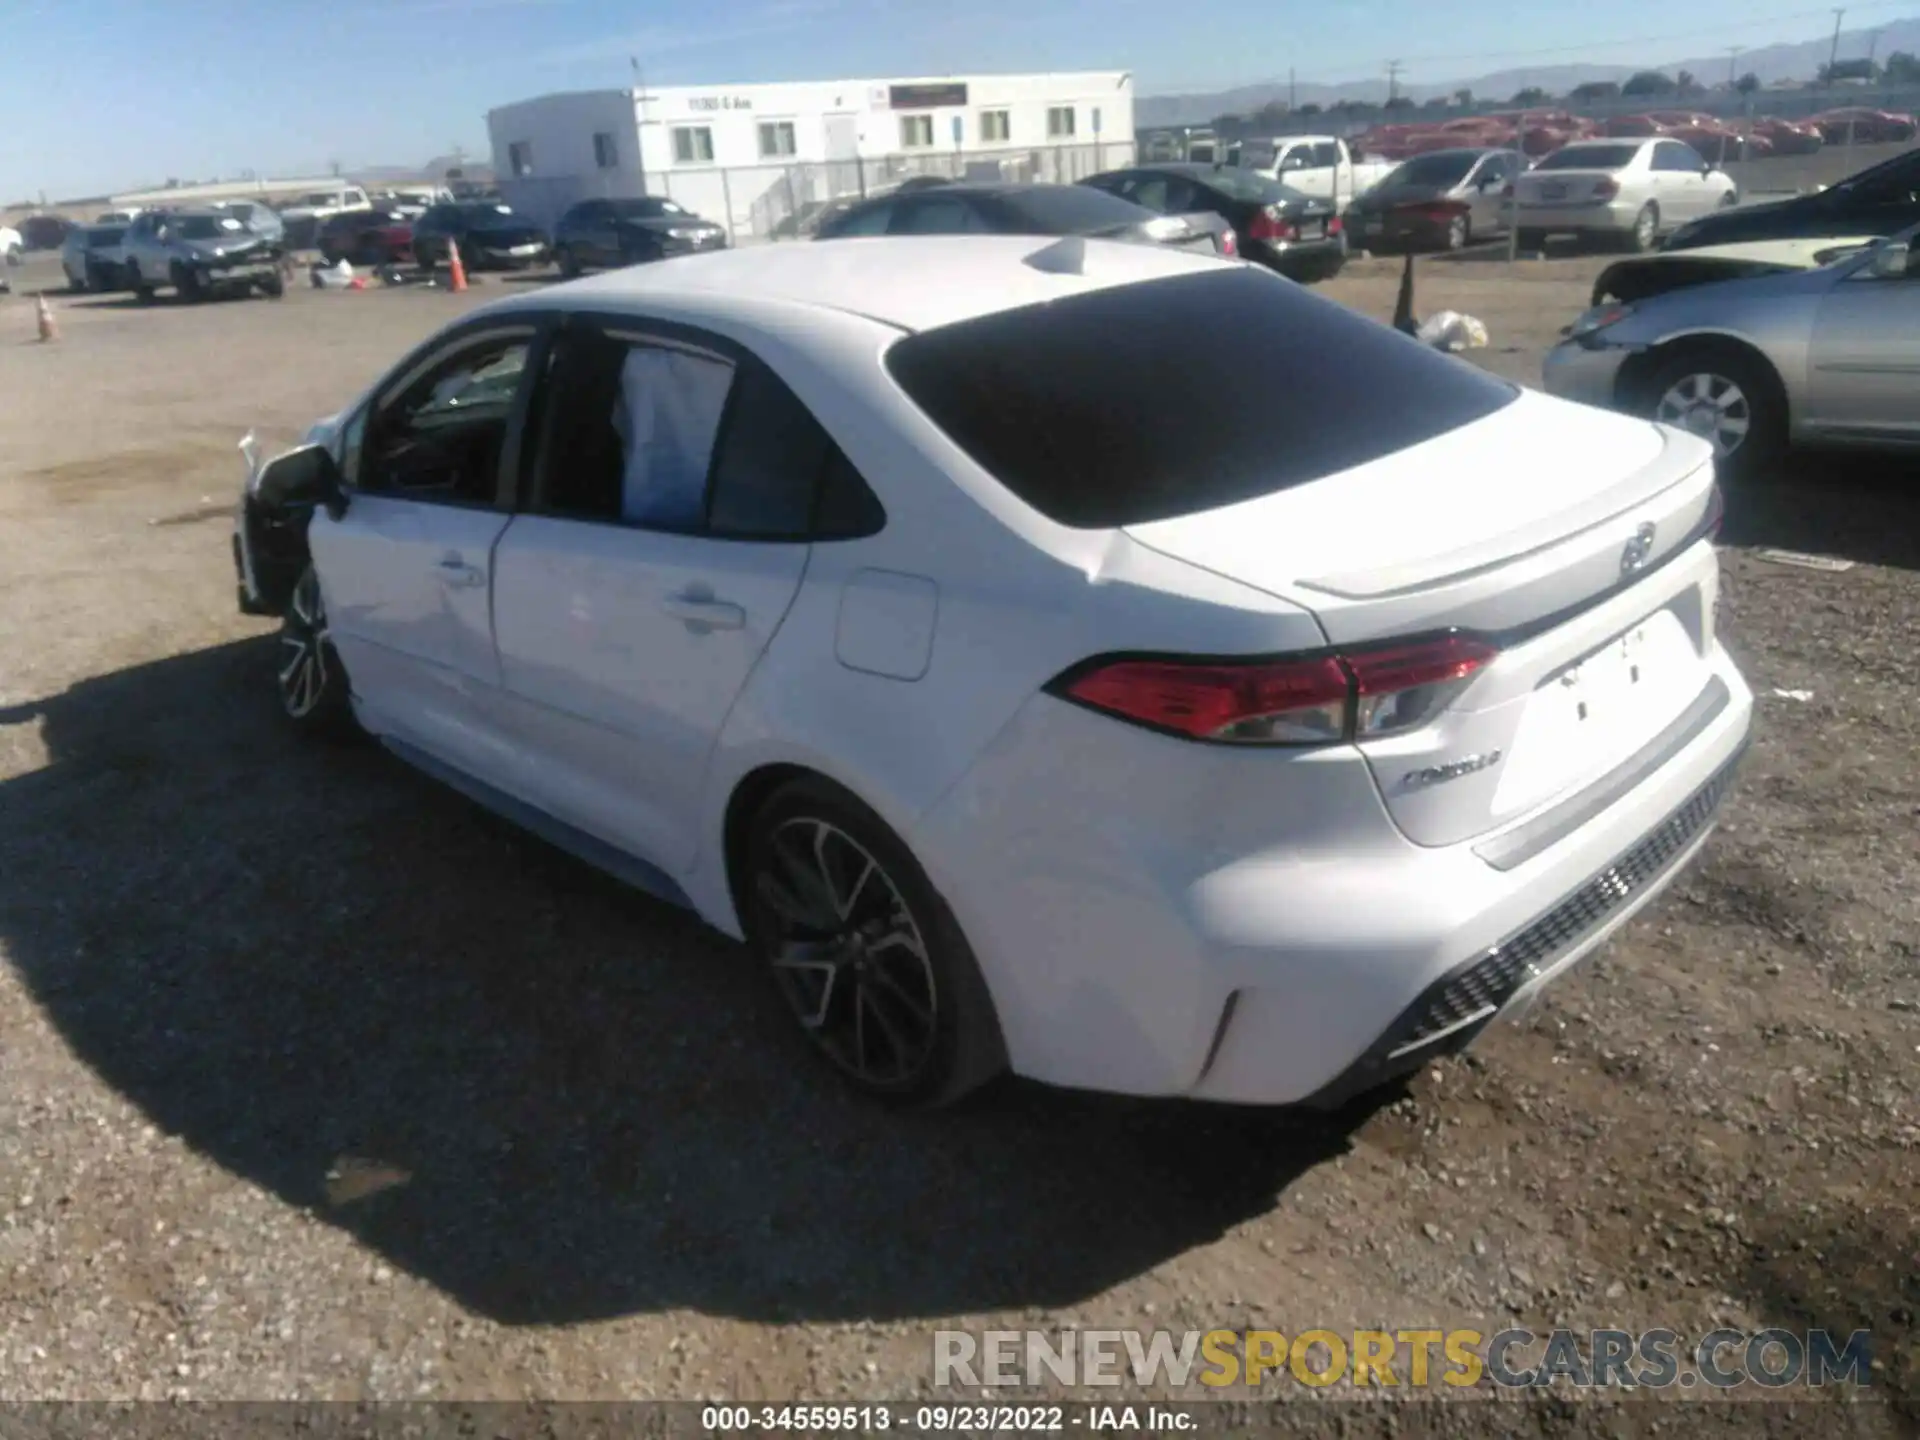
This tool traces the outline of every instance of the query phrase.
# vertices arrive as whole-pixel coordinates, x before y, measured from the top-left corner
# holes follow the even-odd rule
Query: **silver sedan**
[[[1632,304],[1602,304],[1579,318],[1544,363],[1544,387],[1553,394],[1663,421],[1711,440],[1725,475],[1749,473],[1798,443],[1920,449],[1920,225],[1817,269],[1760,276],[1670,291]]]
[[[1686,144],[1669,138],[1577,141],[1550,154],[1515,181],[1511,213],[1521,247],[1538,248],[1548,234],[1561,233],[1619,242],[1636,251],[1650,250],[1660,235],[1738,201],[1735,182]]]

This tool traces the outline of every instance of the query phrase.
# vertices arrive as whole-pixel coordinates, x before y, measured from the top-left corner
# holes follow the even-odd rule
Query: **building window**
[[[985,110],[980,113],[979,120],[981,139],[983,143],[1008,142],[1010,138],[1010,112],[1006,110]]]
[[[795,125],[791,121],[761,122],[758,127],[759,143],[759,154],[763,158],[793,157],[797,151]]]
[[[514,177],[525,177],[533,174],[533,163],[531,143],[527,141],[516,141],[509,144],[509,168]]]
[[[1047,113],[1047,134],[1049,138],[1069,138],[1075,135],[1075,111],[1072,106],[1066,107],[1050,107]]]
[[[901,116],[900,121],[900,141],[902,148],[925,148],[933,145],[933,116],[921,114]]]
[[[614,136],[609,132],[596,132],[593,137],[595,159],[597,167],[601,169],[612,169],[617,167],[617,153]]]
[[[714,157],[711,128],[703,126],[673,127],[672,134],[674,159],[676,163],[686,164],[711,163]]]

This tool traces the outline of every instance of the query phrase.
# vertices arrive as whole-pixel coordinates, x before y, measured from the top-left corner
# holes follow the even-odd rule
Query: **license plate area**
[[[1552,200],[1565,198],[1568,188],[1563,184],[1551,183],[1542,185],[1541,192],[1542,198]]]
[[[1705,681],[1705,663],[1692,630],[1670,605],[1647,616],[1576,659],[1553,668],[1541,679],[1525,702],[1496,799],[1496,809],[1503,814],[1518,813],[1569,787],[1593,778],[1648,742],[1696,696]]]

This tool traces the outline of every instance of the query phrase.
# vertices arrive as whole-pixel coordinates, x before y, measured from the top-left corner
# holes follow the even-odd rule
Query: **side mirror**
[[[1703,163],[1700,170],[1702,177],[1711,177],[1714,172],[1714,166],[1710,163]]]
[[[282,511],[309,505],[321,505],[336,519],[344,512],[346,499],[342,476],[331,452],[322,445],[311,444],[298,447],[275,458],[264,467],[254,483],[253,492],[257,501],[269,510]]]
[[[1872,274],[1878,278],[1889,279],[1905,279],[1909,272],[1912,253],[1910,243],[1903,241],[1888,241],[1874,250],[1870,266]]]

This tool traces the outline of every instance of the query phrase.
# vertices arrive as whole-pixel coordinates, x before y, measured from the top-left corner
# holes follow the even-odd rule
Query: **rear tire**
[[[154,288],[146,282],[136,262],[128,262],[128,284],[140,304],[149,304],[155,299]]]
[[[560,246],[555,250],[554,261],[562,278],[569,280],[580,277],[582,270],[579,261],[570,246]]]
[[[1457,252],[1464,249],[1471,241],[1471,222],[1469,216],[1462,214],[1452,217],[1447,226],[1443,240],[1444,248],[1450,252]]]
[[[1632,228],[1625,238],[1626,248],[1633,253],[1647,253],[1653,249],[1658,236],[1659,216],[1657,206],[1649,203],[1638,212]]]
[[[1716,470],[1723,482],[1736,483],[1756,476],[1779,462],[1788,447],[1788,408],[1784,388],[1769,366],[1753,354],[1737,346],[1710,343],[1685,346],[1663,360],[1640,388],[1638,408],[1642,414],[1689,431],[1714,443]]]
[[[991,996],[955,919],[903,842],[864,803],[821,777],[807,776],[782,785],[752,817],[737,870],[740,911],[745,931],[811,1045],[855,1090],[894,1106],[939,1106],[956,1101],[1004,1072],[1007,1058]]]
[[[201,283],[198,273],[189,267],[174,266],[171,277],[178,296],[185,303],[198,303],[205,299],[205,290]]]

